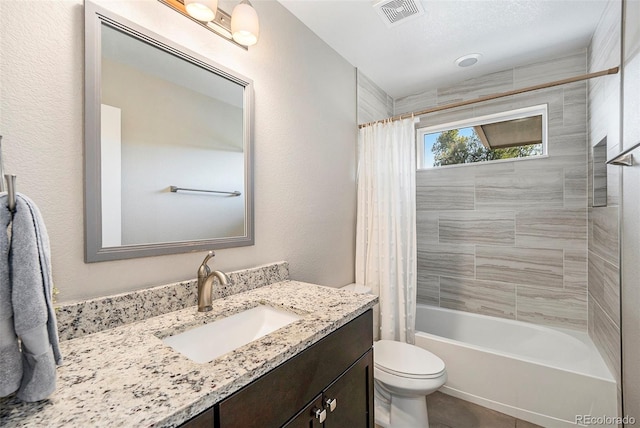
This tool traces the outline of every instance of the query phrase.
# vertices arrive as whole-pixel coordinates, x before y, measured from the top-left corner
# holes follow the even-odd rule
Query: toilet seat
[[[433,374],[410,374],[394,371],[379,365],[377,365],[376,368],[384,372],[394,376],[406,378],[411,379],[432,379],[437,378],[443,375],[445,371],[444,370],[440,372]]]
[[[378,369],[391,375],[407,378],[418,379],[433,379],[441,376],[446,372],[445,364],[440,358],[428,351],[416,346],[405,343],[387,340],[381,340],[374,343],[374,366]]]

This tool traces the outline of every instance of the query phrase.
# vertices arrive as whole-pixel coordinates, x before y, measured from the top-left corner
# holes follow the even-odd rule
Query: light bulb
[[[240,4],[236,5],[232,12],[231,23],[231,30],[234,40],[238,43],[245,46],[250,46],[257,43],[259,32],[259,23],[257,13],[248,0],[243,0]]]
[[[196,19],[200,21],[207,22],[213,21],[217,10],[218,0],[184,0],[185,9],[189,15]]]

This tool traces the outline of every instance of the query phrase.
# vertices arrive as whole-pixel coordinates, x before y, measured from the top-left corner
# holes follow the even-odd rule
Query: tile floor
[[[427,402],[430,428],[543,428],[538,425],[512,417],[496,411],[450,396],[440,392],[436,392],[427,396]],[[420,427],[406,427],[409,428],[422,428]],[[375,428],[380,428],[377,424]]]

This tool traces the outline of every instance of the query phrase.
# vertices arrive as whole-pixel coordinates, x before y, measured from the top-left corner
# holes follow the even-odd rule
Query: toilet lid
[[[432,378],[441,375],[445,369],[445,364],[439,357],[419,347],[401,342],[386,340],[381,340],[374,343],[374,364],[379,369],[389,373],[404,377],[423,378]]]

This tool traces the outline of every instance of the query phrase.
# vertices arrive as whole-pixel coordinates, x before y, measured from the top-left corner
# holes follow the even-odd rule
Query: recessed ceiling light
[[[474,65],[478,62],[482,55],[481,54],[473,53],[475,54],[470,54],[462,56],[455,60],[455,64],[460,67],[469,67]]]

